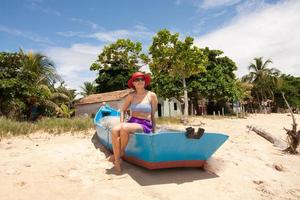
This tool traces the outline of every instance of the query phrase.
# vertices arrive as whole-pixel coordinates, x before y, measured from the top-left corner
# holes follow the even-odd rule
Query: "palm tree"
[[[63,113],[63,111],[59,105],[66,102],[70,101],[69,97],[65,94],[58,91],[54,88],[54,84],[58,81],[61,81],[61,77],[57,74],[53,63],[45,56],[39,53],[34,53],[30,52],[26,54],[21,48],[19,53],[21,57],[22,62],[23,70],[28,72],[34,74],[33,79],[31,84],[35,85],[36,91],[36,95],[38,95],[37,101],[36,103],[43,106],[52,108],[56,113],[58,115]]]
[[[97,93],[96,92],[96,88],[94,83],[92,82],[84,82],[84,84],[85,85],[81,86],[81,89],[84,91],[80,93],[81,95],[85,97],[86,96],[93,94]]]
[[[20,54],[22,58],[22,62],[24,70],[27,70],[35,74],[36,78],[35,82],[38,84],[44,84],[51,85],[58,81],[61,81],[61,77],[57,74],[54,65],[54,63],[47,58],[47,57],[39,53],[28,52],[27,55],[21,48],[19,54]]]
[[[268,68],[268,65],[273,62],[269,59],[267,59],[264,63],[262,57],[254,58],[255,62],[250,64],[248,68],[250,72],[249,74],[244,76],[242,79],[245,83],[246,82],[253,84],[252,92],[259,103],[260,109],[261,107],[261,103],[266,101],[269,97],[270,98],[274,101],[274,91],[273,93],[274,88],[278,82],[278,77],[280,73],[278,69],[272,68]]]

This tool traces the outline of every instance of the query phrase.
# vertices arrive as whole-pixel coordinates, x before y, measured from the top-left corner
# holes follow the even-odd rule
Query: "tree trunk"
[[[261,102],[257,91],[255,92],[257,97],[259,107],[259,111],[260,113],[262,109],[261,105]]]
[[[285,146],[280,140],[274,137],[270,134],[262,130],[259,130],[258,128],[251,126],[247,125],[247,128],[250,128],[248,129],[254,132],[260,136],[264,138],[273,144],[278,147],[282,147],[281,148]]]
[[[188,95],[186,83],[186,80],[183,76],[182,82],[183,80],[184,95],[184,106],[185,104],[184,108],[183,123],[183,124],[187,124],[188,122]]]

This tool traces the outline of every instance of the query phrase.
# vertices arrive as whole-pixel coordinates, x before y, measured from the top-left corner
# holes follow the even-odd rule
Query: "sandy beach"
[[[202,123],[207,132],[218,132],[228,134],[230,137],[220,149],[208,160],[204,170],[196,168],[184,168],[157,170],[151,171],[123,162],[123,175],[114,175],[113,165],[106,158],[108,154],[100,145],[95,135],[95,130],[91,130],[88,134],[66,134],[55,136],[43,133],[36,133],[26,137],[17,137],[2,139],[0,143],[0,200],[35,199],[70,199],[74,200],[81,199],[100,199],[111,200],[120,199],[124,200],[129,199],[186,199],[190,200],[209,199],[229,199],[233,200],[248,199],[300,199],[300,155],[289,155],[284,153],[270,143],[253,132],[249,132],[245,125],[253,125],[264,130],[285,141],[286,137],[283,127],[291,128],[292,118],[287,114],[258,114],[250,115],[247,119],[227,118],[223,119],[193,118],[194,123]],[[297,121],[300,125],[300,115],[295,115]]]

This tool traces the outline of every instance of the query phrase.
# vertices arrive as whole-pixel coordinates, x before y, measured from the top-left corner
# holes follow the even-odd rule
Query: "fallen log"
[[[257,127],[247,125],[247,129],[248,127],[249,131],[253,131],[254,132],[265,139],[272,143],[274,146],[282,148],[286,146],[287,145],[280,140],[263,130],[256,128]]]
[[[284,147],[285,149],[282,151],[292,154],[296,154],[298,153],[297,148],[300,143],[300,130],[297,131],[297,125],[296,120],[293,113],[291,108],[284,95],[284,93],[282,93],[282,96],[291,114],[293,123],[292,126],[292,130],[284,128],[285,132],[286,130],[287,137],[287,141],[288,147]],[[285,145],[280,140],[274,137],[270,134],[264,131],[248,125],[247,128],[249,128],[249,132],[251,130],[253,131],[267,140],[273,144],[278,147],[283,147],[283,145]]]

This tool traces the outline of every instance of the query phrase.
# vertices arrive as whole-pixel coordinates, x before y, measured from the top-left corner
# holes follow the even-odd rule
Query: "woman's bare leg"
[[[142,132],[143,130],[142,126],[140,124],[134,123],[123,123],[120,130],[121,146],[120,151],[120,155],[121,157],[124,156],[126,147],[129,141],[129,135],[135,132]]]
[[[117,140],[116,146],[118,150],[118,151],[115,152],[117,153],[114,153],[115,158],[114,165],[115,168],[117,172],[121,172],[122,171],[121,167],[120,152],[121,154],[120,150],[121,146],[120,141],[120,137],[118,137]]]
[[[122,127],[118,125],[112,129],[112,139],[113,153],[113,157],[111,157],[108,159],[112,161],[113,162],[114,162],[116,170],[119,172],[121,171],[120,162],[120,153],[121,149],[120,140],[120,127]]]

